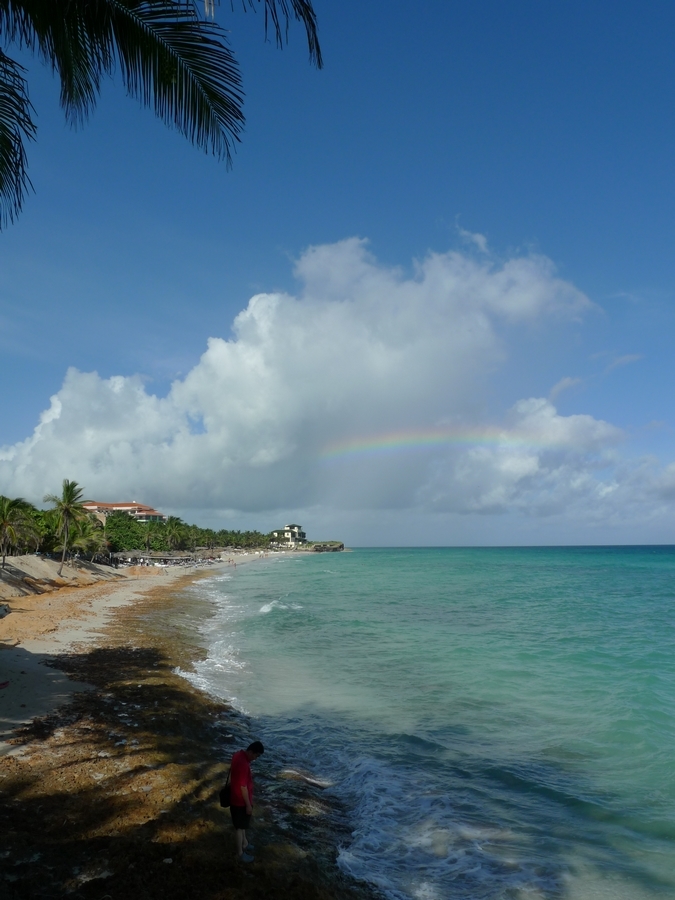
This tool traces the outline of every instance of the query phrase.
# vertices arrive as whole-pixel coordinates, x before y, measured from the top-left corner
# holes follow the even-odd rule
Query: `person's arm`
[[[247,816],[252,814],[252,806],[249,797],[248,787],[242,785],[240,789],[242,797],[245,802],[246,812]]]

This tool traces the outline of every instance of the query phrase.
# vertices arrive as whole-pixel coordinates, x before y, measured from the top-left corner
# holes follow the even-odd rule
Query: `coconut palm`
[[[164,529],[164,536],[171,550],[177,549],[183,541],[185,536],[185,524],[179,517],[170,516],[167,520]]]
[[[46,511],[36,509],[35,507],[31,507],[28,512],[31,524],[31,530],[27,542],[32,547],[35,552],[39,551],[51,530]]]
[[[10,498],[0,495],[0,551],[2,555],[2,569],[5,569],[6,556],[9,550],[16,547],[22,542],[30,539],[33,529],[30,513],[32,506],[21,498]]]
[[[191,526],[187,526],[185,536],[189,549],[194,553],[199,543],[199,538],[200,530],[197,526],[193,525]]]
[[[104,76],[112,76],[118,69],[127,93],[154,109],[157,115],[198,147],[230,163],[232,149],[243,127],[241,79],[235,57],[227,42],[226,31],[214,21],[214,0],[205,0],[204,14],[197,0],[0,0],[0,48],[12,44],[35,53],[60,79],[61,103],[68,121],[78,125],[87,119],[95,106]],[[20,212],[30,182],[27,173],[25,142],[35,138],[36,131],[24,68],[0,49],[0,228]],[[263,3],[266,32],[271,27],[280,46],[286,38],[291,18],[305,26],[311,61],[321,68],[322,61],[312,0],[241,0],[252,9]]]
[[[57,521],[57,533],[61,539],[62,554],[61,563],[57,575],[61,575],[66,556],[69,546],[72,526],[79,520],[84,519],[89,515],[82,505],[83,491],[79,486],[77,482],[64,479],[62,485],[62,493],[60,497],[56,495],[45,495],[44,502],[53,503]]]
[[[161,525],[155,521],[149,521],[142,524],[142,535],[146,551],[150,553],[152,542],[161,532]]]
[[[105,536],[102,523],[94,516],[89,515],[74,521],[71,527],[69,545],[71,549],[75,549],[91,555],[92,559],[106,547],[108,542]]]

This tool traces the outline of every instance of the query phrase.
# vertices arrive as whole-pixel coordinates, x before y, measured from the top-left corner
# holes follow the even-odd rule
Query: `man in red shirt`
[[[236,836],[237,856],[241,862],[253,862],[252,847],[248,842],[245,831],[249,828],[252,815],[253,795],[253,782],[250,764],[265,752],[263,745],[260,741],[255,741],[245,750],[237,751],[232,758],[230,770],[230,812]]]

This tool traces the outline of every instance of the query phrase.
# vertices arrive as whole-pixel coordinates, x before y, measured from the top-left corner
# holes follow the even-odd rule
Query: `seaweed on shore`
[[[336,836],[345,827],[335,809],[323,801],[320,787],[300,778],[288,778],[264,765],[256,776],[260,799],[255,822],[256,860],[248,869],[236,863],[229,814],[218,806],[217,793],[224,780],[230,753],[250,740],[250,724],[244,717],[192,687],[173,670],[195,652],[166,627],[152,628],[152,608],[166,613],[173,599],[160,589],[153,590],[141,605],[122,610],[103,645],[58,657],[52,664],[93,687],[53,714],[33,721],[15,734],[13,751],[0,759],[0,788],[4,797],[0,817],[3,845],[0,854],[0,880],[6,900],[50,900],[67,896],[80,900],[222,900],[270,898],[281,900],[362,900],[375,894],[343,876],[335,866]]]

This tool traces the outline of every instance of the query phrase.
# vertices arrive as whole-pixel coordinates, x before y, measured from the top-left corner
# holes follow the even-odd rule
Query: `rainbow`
[[[505,430],[492,427],[468,429],[464,428],[438,427],[429,429],[398,431],[377,435],[354,437],[327,445],[320,454],[320,459],[331,460],[349,457],[387,454],[446,445],[482,446],[504,446],[526,448],[552,448],[552,442],[543,440],[537,436],[510,434]]]

